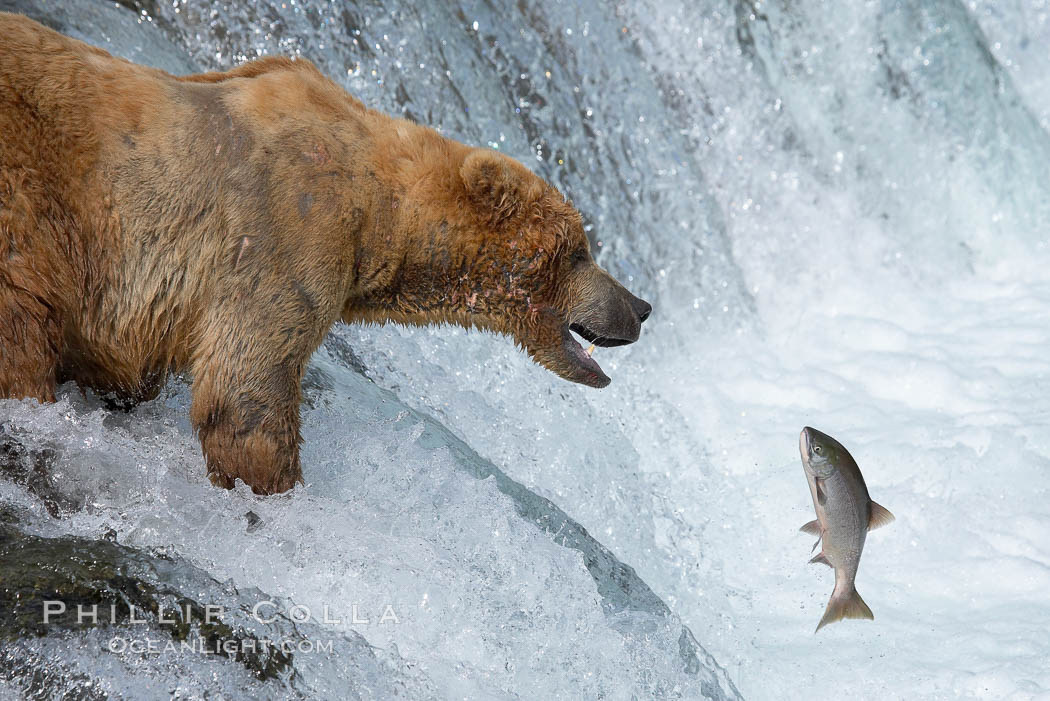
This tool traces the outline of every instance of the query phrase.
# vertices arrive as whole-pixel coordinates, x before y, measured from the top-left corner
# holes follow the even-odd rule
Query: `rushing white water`
[[[745,698],[1033,698],[1050,696],[1050,597],[1050,432],[1050,288],[1045,223],[1050,215],[1049,8],[1042,2],[649,2],[624,3],[261,3],[143,5],[143,23],[156,25],[202,67],[223,67],[260,52],[301,52],[371,104],[516,155],[569,193],[586,216],[600,261],[656,307],[639,344],[596,354],[614,384],[601,392],[568,385],[531,364],[505,340],[455,329],[336,328],[333,336],[352,347],[375,382],[406,405],[434,417],[508,476],[557,504],[638,573],[720,662]],[[493,483],[464,476],[447,446],[422,439],[423,424],[396,401],[376,399],[328,353],[316,361],[328,378],[305,411],[304,489],[271,500],[211,489],[185,418],[187,387],[173,382],[166,397],[125,417],[104,412],[69,388],[55,407],[5,403],[5,419],[64,450],[59,475],[86,506],[57,521],[17,485],[0,481],[0,497],[34,512],[37,532],[98,536],[110,528],[128,546],[169,546],[211,575],[315,607],[330,599],[380,607],[395,591],[403,624],[349,626],[379,648],[410,697],[563,698],[697,697],[712,690],[681,670],[675,623],[628,612],[609,618],[581,557],[513,516],[514,505]],[[875,498],[898,518],[869,537],[856,584],[877,620],[839,623],[812,634],[833,586],[829,570],[807,565],[812,539],[796,531],[813,514],[796,447],[804,424],[832,433],[853,452]],[[261,516],[262,529],[247,534],[243,513]]]

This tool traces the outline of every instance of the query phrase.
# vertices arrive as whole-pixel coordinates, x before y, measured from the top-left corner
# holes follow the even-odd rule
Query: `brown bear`
[[[0,397],[54,401],[56,384],[70,380],[130,403],[155,396],[169,371],[188,370],[192,376],[192,417],[213,483],[231,488],[239,477],[257,493],[282,492],[300,480],[300,382],[306,362],[334,321],[417,324],[450,323],[508,334],[539,363],[568,380],[602,388],[610,381],[570,332],[603,347],[632,343],[651,310],[593,262],[578,212],[552,187],[510,157],[446,139],[434,131],[366,108],[307,61],[271,56],[225,71],[178,77],[126,61],[14,14],[0,13]]]

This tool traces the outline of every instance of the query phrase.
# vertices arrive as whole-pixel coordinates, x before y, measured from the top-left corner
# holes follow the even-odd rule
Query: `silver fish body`
[[[870,499],[864,479],[853,457],[836,439],[807,426],[800,435],[800,453],[813,500],[816,518],[799,529],[817,536],[823,550],[810,561],[830,565],[835,570],[835,587],[823,617],[817,627],[817,631],[829,623],[848,618],[875,618],[856,590],[855,579],[868,531],[893,521],[894,517],[890,512]]]

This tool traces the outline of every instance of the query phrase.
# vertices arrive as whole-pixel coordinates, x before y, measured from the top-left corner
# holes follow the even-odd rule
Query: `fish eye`
[[[818,445],[816,446],[814,446],[814,452],[818,454],[822,454],[822,448]]]

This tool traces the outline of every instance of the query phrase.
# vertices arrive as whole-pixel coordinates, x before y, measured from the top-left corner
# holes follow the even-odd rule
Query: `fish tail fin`
[[[851,588],[849,592],[842,594],[834,591],[825,612],[817,627],[816,632],[826,625],[844,619],[863,619],[874,620],[874,616],[855,588]]]

